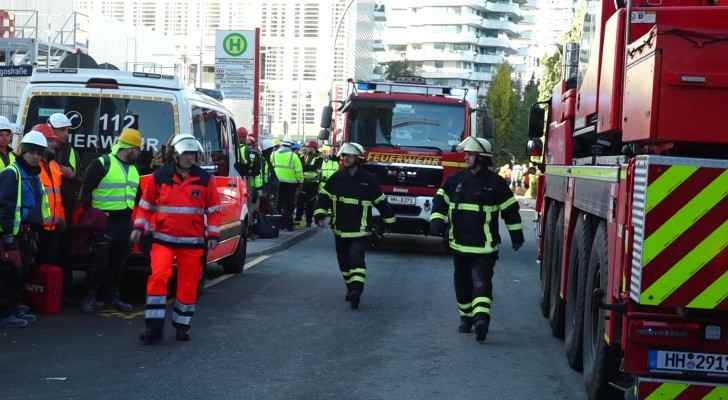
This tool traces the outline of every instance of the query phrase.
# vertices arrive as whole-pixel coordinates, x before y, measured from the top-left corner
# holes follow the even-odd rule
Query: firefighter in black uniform
[[[334,232],[336,249],[338,261],[347,289],[345,300],[349,302],[352,309],[357,309],[367,276],[365,261],[365,251],[370,245],[372,217],[372,207],[376,207],[384,223],[390,224],[395,222],[394,214],[373,175],[360,168],[363,161],[364,150],[362,146],[356,143],[344,143],[338,153],[344,169],[336,172],[329,178],[320,190],[317,208],[314,214],[317,225],[323,228],[325,217],[331,215],[331,226]]]
[[[515,252],[522,246],[524,241],[518,203],[505,180],[491,170],[493,164],[491,145],[486,139],[470,137],[459,145],[459,150],[466,152],[466,169],[449,177],[442,187],[438,190],[433,202],[433,211],[431,217],[431,231],[435,236],[444,234],[449,222],[449,246],[453,250],[455,291],[461,320],[459,332],[470,333],[474,325],[477,341],[482,342],[486,339],[490,321],[492,298],[492,279],[500,241],[498,225],[499,213],[505,221],[511,238],[512,247]]]
[[[304,181],[300,195],[298,196],[295,223],[299,223],[305,214],[306,227],[309,228],[312,222],[314,209],[319,188],[319,183],[321,179],[321,173],[322,165],[324,160],[318,150],[318,143],[314,140],[307,142],[302,150],[301,159],[303,169]]]

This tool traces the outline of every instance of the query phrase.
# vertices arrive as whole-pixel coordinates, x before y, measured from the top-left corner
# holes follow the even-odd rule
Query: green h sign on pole
[[[233,57],[237,57],[245,53],[247,49],[248,44],[246,38],[242,35],[238,33],[231,33],[224,38],[223,43],[223,48],[225,52],[229,55]]]

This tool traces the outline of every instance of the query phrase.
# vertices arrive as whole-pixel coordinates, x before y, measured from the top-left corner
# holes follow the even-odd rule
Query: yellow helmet
[[[363,158],[365,149],[360,144],[352,142],[344,143],[339,150],[337,156],[348,155],[357,156],[355,157]]]
[[[492,157],[492,147],[491,143],[487,140],[483,138],[468,137],[464,140],[456,147],[459,152],[469,152],[476,153],[481,156]]]
[[[282,144],[282,140],[278,138],[273,138],[272,140],[272,144],[275,146],[281,145]]]
[[[136,129],[130,128],[124,128],[119,137],[119,143],[123,149],[123,147],[129,148],[130,147],[141,148],[142,144],[142,135],[140,131]]]

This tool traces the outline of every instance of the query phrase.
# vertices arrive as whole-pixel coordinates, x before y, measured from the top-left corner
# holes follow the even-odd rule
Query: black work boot
[[[147,345],[153,345],[158,343],[162,340],[163,336],[163,327],[164,319],[159,319],[149,320],[149,319],[145,321],[146,325],[146,329],[139,337],[142,344]]]
[[[488,333],[489,327],[489,318],[480,319],[476,320],[474,326],[476,338],[476,341],[481,342],[481,343],[485,341]]]
[[[176,331],[176,335],[175,337],[177,341],[187,341],[191,340],[191,338],[189,334],[190,327],[189,326],[179,325],[175,325]]]
[[[112,292],[111,301],[112,306],[119,311],[126,312],[132,312],[133,308],[131,304],[126,303],[121,300],[120,293],[118,289],[114,289]]]
[[[345,301],[350,302],[351,302],[354,296],[354,293],[351,288],[347,288],[347,292],[345,297]]]
[[[457,331],[460,333],[464,333],[466,334],[471,333],[473,324],[472,318],[470,317],[461,317],[460,319],[461,321]]]
[[[351,291],[350,302],[350,308],[353,309],[358,309],[360,301],[361,292],[357,291]]]

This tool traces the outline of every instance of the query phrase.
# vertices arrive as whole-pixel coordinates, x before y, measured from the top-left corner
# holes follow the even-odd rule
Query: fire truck
[[[555,336],[564,338],[566,358],[572,367],[582,371],[589,399],[728,399],[728,129],[726,109],[728,94],[728,8],[713,0],[630,0],[602,1],[588,0],[581,43],[567,45],[561,83],[557,84],[549,101],[533,106],[529,129],[531,155],[545,173],[539,180],[538,200],[541,309]]]
[[[420,79],[404,79],[394,82],[350,82],[350,94],[337,110],[344,115],[344,125],[342,133],[334,138],[334,146],[346,142],[360,143],[366,150],[365,168],[376,176],[396,215],[396,222],[391,228],[392,233],[427,234],[433,198],[436,191],[447,177],[465,166],[463,155],[457,152],[456,147],[465,138],[475,134],[477,92],[472,90],[429,85]],[[323,108],[322,128],[331,128],[333,108],[329,106]],[[327,131],[323,130],[320,139],[328,139]],[[487,134],[483,128],[481,135]]]

